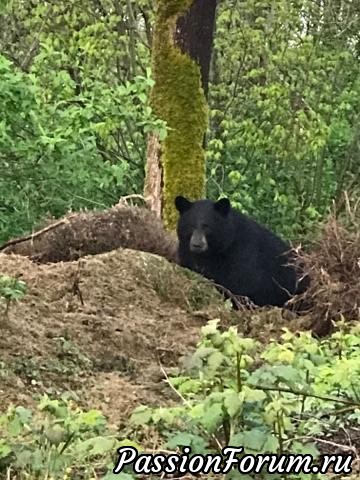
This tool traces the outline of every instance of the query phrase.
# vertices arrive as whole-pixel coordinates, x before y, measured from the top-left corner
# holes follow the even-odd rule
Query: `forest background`
[[[240,209],[292,240],[304,238],[327,213],[335,200],[341,210],[342,190],[358,196],[360,171],[359,148],[360,82],[360,7],[357,2],[298,0],[224,0],[218,4],[208,96],[210,119],[206,140],[207,172],[206,180],[207,196],[214,198],[225,194]],[[151,50],[154,20],[154,6],[152,1],[110,0],[92,0],[47,2],[10,0],[2,3],[0,19],[0,193],[0,242],[29,231],[45,216],[61,217],[69,209],[93,208],[102,209],[116,203],[120,196],[143,192],[147,135],[151,132],[164,136],[166,131],[164,123],[154,115],[149,98],[153,80],[151,76]]]

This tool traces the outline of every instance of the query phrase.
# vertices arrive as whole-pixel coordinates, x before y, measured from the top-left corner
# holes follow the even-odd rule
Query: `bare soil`
[[[266,341],[272,336],[277,337],[285,323],[293,329],[300,328],[299,321],[285,319],[277,308],[268,312],[229,312],[225,310],[220,294],[205,281],[156,255],[133,250],[119,249],[111,252],[83,258],[77,261],[48,264],[36,264],[24,256],[0,254],[0,273],[19,277],[27,283],[27,292],[22,300],[11,305],[8,319],[4,315],[4,306],[0,305],[1,318],[0,359],[0,402],[3,408],[11,403],[33,405],[38,394],[58,395],[71,390],[85,407],[100,408],[113,426],[125,420],[134,407],[140,404],[160,405],[171,402],[174,395],[164,380],[163,368],[168,372],[177,365],[180,358],[196,345],[202,325],[212,318],[220,318],[223,325],[237,324],[240,331]]]
[[[8,319],[4,315],[4,306],[1,304],[0,371],[1,376],[0,399],[2,408],[12,402],[29,405],[34,403],[34,394],[58,394],[70,390],[77,394],[82,405],[100,408],[115,424],[139,403],[162,404],[171,394],[162,380],[161,365],[168,368],[176,365],[179,357],[196,344],[200,327],[207,321],[200,316],[191,314],[192,304],[196,308],[203,300],[197,297],[199,286],[184,274],[177,272],[176,283],[174,270],[179,268],[160,257],[131,250],[116,250],[111,252],[71,262],[39,265],[22,256],[0,254],[0,273],[19,277],[27,283],[27,293],[21,301],[11,306]],[[211,289],[206,301],[219,298],[217,293]]]

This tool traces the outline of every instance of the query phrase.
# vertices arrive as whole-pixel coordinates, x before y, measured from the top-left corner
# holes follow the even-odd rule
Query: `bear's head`
[[[180,215],[177,227],[177,232],[180,243],[188,248],[192,254],[199,255],[210,255],[216,253],[220,253],[225,250],[232,241],[233,237],[233,223],[230,218],[231,214],[231,205],[229,200],[225,198],[221,199],[216,202],[209,200],[200,200],[192,202],[182,196],[177,196],[175,200],[175,205]]]

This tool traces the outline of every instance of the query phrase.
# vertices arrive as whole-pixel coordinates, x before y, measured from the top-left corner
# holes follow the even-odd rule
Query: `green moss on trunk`
[[[158,0],[158,9],[153,44],[153,75],[156,82],[152,92],[152,103],[154,110],[158,117],[166,121],[170,130],[167,137],[162,145],[163,189],[163,219],[167,228],[174,229],[177,221],[177,213],[174,206],[174,199],[176,195],[185,195],[194,199],[203,197],[205,192],[205,153],[202,147],[204,135],[207,127],[208,115],[207,103],[201,84],[201,76],[199,67],[187,54],[183,54],[174,44],[174,33],[177,19],[190,7],[192,0]]]

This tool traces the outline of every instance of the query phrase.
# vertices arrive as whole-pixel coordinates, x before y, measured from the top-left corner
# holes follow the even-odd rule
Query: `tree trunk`
[[[192,59],[196,61],[200,68],[202,87],[206,96],[208,95],[208,91],[209,75],[213,42],[213,37],[215,20],[216,4],[216,0],[195,0],[185,15],[180,17],[177,22],[177,28],[175,32],[175,43],[180,48],[183,53],[187,53]]]
[[[153,134],[149,136],[147,143],[147,153],[146,174],[146,178],[144,190],[144,196],[150,210],[156,213],[159,218],[161,217],[161,202],[162,180],[162,170],[160,162],[161,152],[161,148],[159,140],[156,135]]]
[[[158,216],[162,216],[167,229],[175,229],[177,215],[174,205],[174,200],[177,195],[183,195],[194,199],[203,197],[205,193],[205,153],[203,147],[203,140],[207,129],[208,113],[206,98],[207,93],[215,16],[216,0],[157,0],[157,13],[152,46],[152,72],[155,83],[151,96],[151,101],[155,114],[166,122],[169,130],[166,139],[162,142],[152,134],[149,138],[144,194],[149,200],[149,206]]]

